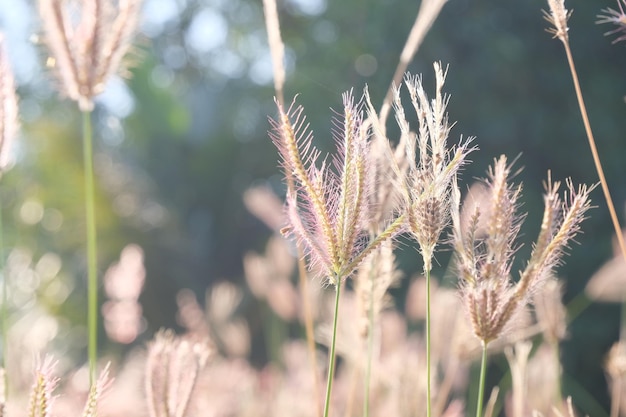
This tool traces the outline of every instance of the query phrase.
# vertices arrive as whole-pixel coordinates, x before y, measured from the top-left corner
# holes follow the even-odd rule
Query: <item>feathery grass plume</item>
[[[61,91],[72,100],[76,101],[82,111],[91,111],[93,107],[93,98],[104,90],[108,78],[118,71],[125,75],[125,68],[122,61],[129,49],[136,31],[142,0],[84,0],[79,2],[70,0],[39,0],[39,9],[46,36],[46,41],[51,53],[48,63],[55,67]]]
[[[545,30],[552,34],[554,38],[560,39],[564,43],[569,43],[568,32],[569,29],[567,23],[573,11],[565,9],[564,0],[547,0],[551,12],[544,11],[543,9],[544,19],[554,26]]]
[[[552,181],[549,175],[545,188],[544,202],[545,206],[541,229],[526,268],[520,272],[520,278],[515,284],[510,277],[510,271],[516,249],[515,242],[523,217],[517,214],[518,200],[522,187],[508,184],[512,167],[507,164],[506,156],[501,156],[490,169],[487,184],[492,194],[488,207],[476,207],[468,228],[462,230],[459,211],[460,201],[460,191],[454,186],[452,197],[454,201],[452,212],[453,228],[452,241],[455,249],[462,296],[475,335],[482,343],[482,356],[477,416],[481,417],[487,354],[487,345],[504,334],[517,314],[528,302],[530,297],[545,281],[551,270],[558,264],[568,245],[580,230],[580,224],[590,206],[589,194],[592,187],[580,186],[576,189],[571,181],[567,181],[568,190],[562,200],[558,193],[561,183]],[[482,234],[477,231],[481,216],[487,216],[486,229]]]
[[[204,367],[213,350],[208,340],[198,341],[189,340],[183,337],[176,336],[172,331],[164,330],[158,332],[149,346],[146,367],[146,393],[149,417],[184,417],[186,410],[200,372]]]
[[[96,383],[91,385],[85,406],[81,417],[97,417],[99,407],[102,403],[104,396],[110,387],[113,381],[109,378],[109,374],[110,362],[100,374]]]
[[[617,0],[619,11],[610,8],[602,9],[603,14],[596,15],[598,19],[595,23],[600,24],[609,23],[618,27],[615,29],[605,33],[605,36],[611,35],[617,33],[620,35],[611,42],[614,44],[621,41],[626,40],[626,14],[625,10],[626,4],[626,0]]]
[[[419,125],[417,134],[411,134],[400,99],[400,91],[396,88],[394,96],[394,106],[397,120],[402,133],[411,139],[406,142],[406,152],[408,165],[403,192],[404,206],[407,213],[407,221],[410,234],[418,241],[424,261],[424,271],[432,269],[432,258],[441,233],[450,220],[450,210],[453,179],[466,161],[467,155],[476,148],[469,148],[471,140],[461,141],[458,146],[448,148],[447,141],[451,126],[446,112],[449,96],[442,93],[447,71],[443,71],[440,63],[434,63],[436,79],[436,96],[431,102],[424,90],[421,76],[406,76],[405,82],[418,118]]]
[[[361,104],[355,103],[352,93],[345,93],[343,97],[344,111],[343,121],[336,121],[334,134],[339,154],[333,158],[333,164],[339,173],[332,170],[325,159],[318,168],[319,151],[312,145],[312,138],[302,108],[293,103],[287,111],[278,103],[279,120],[271,120],[272,130],[270,134],[281,155],[283,169],[294,176],[296,187],[287,197],[287,208],[289,219],[289,227],[284,229],[285,233],[294,234],[304,245],[312,268],[318,267],[331,284],[339,285],[338,276],[342,279],[351,275],[364,258],[383,242],[400,232],[404,218],[398,218],[365,246],[364,242],[366,221],[369,210],[367,196],[372,190],[372,177],[368,174],[369,160],[368,130],[364,128]]]
[[[53,392],[58,384],[59,379],[53,375],[54,369],[57,363],[52,357],[48,356],[42,361],[38,359],[35,371],[35,379],[31,391],[28,409],[28,417],[51,417],[51,407],[54,399]]]
[[[490,170],[487,182],[491,192],[490,206],[476,208],[468,229],[461,230],[459,208],[460,194],[457,189],[453,194],[453,242],[456,253],[461,289],[475,334],[485,345],[501,336],[510,320],[548,276],[550,271],[558,264],[568,245],[580,230],[580,224],[590,206],[589,194],[592,188],[584,186],[574,187],[570,180],[566,181],[568,188],[563,199],[559,195],[560,182],[551,182],[550,177],[545,185],[546,191],[544,198],[545,207],[541,230],[527,265],[516,284],[510,280],[510,270],[516,248],[515,242],[523,217],[517,214],[518,200],[522,187],[508,184],[512,169],[505,156],[501,156]],[[476,228],[482,216],[486,216],[488,225],[484,235],[476,234]]]

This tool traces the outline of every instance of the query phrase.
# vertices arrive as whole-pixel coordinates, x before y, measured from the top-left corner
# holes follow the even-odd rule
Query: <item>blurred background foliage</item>
[[[95,111],[99,263],[102,274],[129,242],[144,248],[147,279],[142,298],[146,331],[137,343],[142,343],[160,327],[176,327],[176,292],[189,287],[202,299],[206,288],[223,279],[243,284],[242,256],[250,250],[261,251],[270,231],[243,208],[242,193],[251,186],[267,183],[281,196],[285,188],[277,164],[277,154],[267,135],[267,117],[275,115],[271,68],[260,0],[146,0],[132,80],[113,80],[99,100]],[[523,169],[516,178],[525,184],[523,211],[528,211],[519,258],[525,259],[540,224],[542,183],[550,169],[555,180],[571,176],[575,183],[597,183],[562,46],[545,32],[541,1],[449,0],[410,67],[411,73],[423,73],[426,86],[433,86],[432,61],[450,64],[446,89],[452,96],[449,107],[450,118],[457,121],[450,140],[473,135],[480,150],[462,175],[466,184],[484,175],[489,162],[502,153],[519,158],[516,165]],[[13,321],[20,321],[20,312],[36,303],[66,323],[48,338],[63,341],[57,348],[83,355],[85,288],[84,233],[80,118],[72,102],[58,101],[40,42],[36,6],[25,0],[1,0],[0,20],[19,85],[23,131],[16,150],[15,165],[0,182],[7,257],[24,256],[34,264],[49,256],[56,260],[56,286],[20,281],[24,293],[13,298]],[[316,144],[326,152],[332,149],[330,108],[340,109],[342,92],[354,88],[357,96],[367,83],[375,106],[381,103],[420,3],[406,0],[278,0],[283,36],[287,49],[287,101],[297,94],[316,135]],[[619,311],[617,306],[590,304],[581,295],[588,278],[611,256],[612,229],[601,193],[594,192],[595,209],[584,226],[584,234],[559,272],[566,285],[565,299],[575,316],[563,351],[565,372],[564,390],[580,403],[608,405],[608,397],[601,367],[605,353],[618,334]],[[608,28],[594,25],[598,13],[615,2],[575,0],[566,5],[575,11],[570,21],[571,44],[606,174],[622,219],[626,197],[626,43],[613,45],[603,34]],[[410,245],[401,245],[400,263],[408,278],[421,271],[420,258]],[[445,276],[450,253],[438,254],[439,276]],[[102,339],[103,350],[120,353],[120,346]],[[257,308],[247,296],[249,315]],[[264,353],[255,352],[256,362],[263,363]],[[403,290],[395,291],[401,305]]]

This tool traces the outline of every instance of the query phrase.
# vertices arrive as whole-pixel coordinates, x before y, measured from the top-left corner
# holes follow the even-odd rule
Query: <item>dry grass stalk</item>
[[[600,182],[621,251],[622,256],[626,261],[626,243],[623,236],[621,226],[618,219],[608,185],[606,180],[588,116],[582,93],[569,43],[567,22],[571,14],[565,7],[564,0],[548,0],[550,11],[549,13],[544,11],[544,18],[554,26],[546,30],[562,42],[565,50],[575,90],[582,119],[595,166]]]
[[[284,45],[281,36],[276,0],[263,0],[263,5],[265,21],[269,44],[272,62],[274,78],[274,84],[276,95],[278,102],[284,105],[284,97],[283,90],[285,78],[284,57]]]
[[[476,207],[469,229],[461,229],[459,209],[460,197],[458,190],[453,193],[453,243],[456,251],[458,272],[461,279],[461,289],[475,334],[485,345],[501,336],[513,318],[527,302],[529,297],[543,283],[554,266],[558,264],[568,245],[580,230],[580,224],[590,206],[588,187],[579,186],[576,190],[571,182],[567,181],[568,189],[563,200],[558,194],[560,183],[548,181],[544,198],[545,206],[543,223],[528,264],[517,283],[511,282],[509,276],[514,253],[516,249],[515,242],[522,218],[517,214],[518,201],[522,187],[509,185],[507,181],[511,175],[511,167],[502,155],[490,171],[487,183],[491,191],[490,207]],[[485,236],[476,233],[481,216],[487,216],[487,227]]]
[[[485,408],[485,412],[484,417],[493,417],[493,414],[497,400],[499,392],[499,386],[498,388],[497,386],[493,388],[486,406]]]
[[[394,92],[394,86],[400,84],[409,64],[417,52],[426,35],[430,29],[447,0],[423,0],[420,4],[420,8],[418,14],[404,46],[390,86],[386,94],[380,113],[380,124],[384,127],[391,108]]]
[[[617,417],[624,408],[624,391],[626,379],[626,341],[619,341],[612,346],[606,358],[605,369],[609,377],[611,386],[611,417]]]
[[[93,110],[93,98],[104,90],[107,81],[114,73],[124,71],[122,60],[129,48],[136,30],[141,6],[141,0],[86,0],[79,2],[68,0],[39,0],[39,8],[46,35],[46,40],[51,53],[48,63],[55,67],[61,91],[71,99],[77,102],[82,112]]]

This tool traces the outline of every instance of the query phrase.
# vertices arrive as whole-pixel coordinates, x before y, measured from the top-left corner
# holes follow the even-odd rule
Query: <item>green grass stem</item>
[[[84,175],[85,204],[86,224],[87,253],[88,283],[88,356],[90,380],[90,385],[94,384],[96,380],[97,346],[98,314],[97,247],[95,208],[94,176],[93,161],[93,151],[91,117],[91,112],[87,111],[83,111],[83,143]]]
[[[483,404],[484,398],[484,392],[486,375],[487,355],[487,343],[483,342],[482,356],[479,380],[478,396],[477,401],[476,417],[482,417]]]
[[[339,304],[341,288],[341,278],[336,276],[336,281],[335,288],[336,292],[335,297],[335,302],[332,334],[329,358],[329,364],[327,384],[325,399],[324,412],[323,416],[328,417],[329,413],[332,388],[332,383],[334,378],[335,364],[335,351],[338,316]]]

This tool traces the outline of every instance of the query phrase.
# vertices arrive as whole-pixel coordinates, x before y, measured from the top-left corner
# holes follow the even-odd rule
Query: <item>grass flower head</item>
[[[547,29],[548,32],[552,34],[554,38],[559,38],[564,43],[569,43],[568,32],[569,29],[567,23],[572,12],[567,10],[564,4],[564,0],[547,0],[550,11],[543,11],[544,17],[553,27]]]
[[[467,154],[473,150],[469,145],[471,140],[461,142],[458,146],[448,147],[447,141],[451,127],[446,110],[449,96],[442,93],[446,75],[439,63],[435,63],[436,87],[435,99],[430,100],[424,90],[421,77],[406,76],[405,82],[418,118],[419,127],[417,134],[411,134],[400,99],[399,89],[395,90],[394,106],[397,120],[404,137],[411,138],[405,142],[408,165],[403,189],[404,203],[410,234],[418,241],[424,261],[424,270],[430,270],[432,266],[432,258],[441,233],[449,222],[453,180],[466,160]]]
[[[544,197],[545,209],[540,232],[527,265],[517,282],[511,281],[511,267],[517,246],[515,242],[523,218],[517,212],[521,187],[508,184],[512,169],[505,156],[501,156],[490,171],[487,183],[491,195],[486,207],[476,206],[466,229],[461,228],[459,208],[460,196],[458,190],[453,193],[453,243],[455,248],[463,298],[471,321],[474,333],[485,345],[502,335],[517,312],[528,302],[529,298],[546,279],[552,270],[560,261],[568,245],[580,230],[580,224],[590,206],[589,187],[581,186],[575,188],[569,179],[563,199],[558,193],[561,183],[548,180]],[[486,220],[484,229],[477,228],[482,217]]]
[[[338,150],[330,165],[325,158],[319,165],[320,153],[312,144],[312,137],[302,107],[293,104],[285,111],[279,103],[279,121],[272,120],[271,136],[281,155],[283,167],[287,176],[292,176],[296,187],[288,192],[287,207],[289,225],[285,232],[295,235],[304,245],[312,265],[318,267],[333,284],[337,284],[337,277],[345,278],[351,274],[362,260],[385,240],[401,230],[401,222],[396,222],[367,244],[365,239],[366,219],[370,209],[368,196],[373,190],[373,176],[369,174],[369,131],[364,127],[361,103],[356,103],[351,93],[344,93],[343,98],[343,114],[341,120],[336,120],[334,135]]]
[[[51,55],[48,62],[55,67],[62,92],[78,103],[81,111],[89,111],[93,109],[93,97],[102,92],[109,77],[122,69],[122,59],[129,49],[131,40],[136,30],[142,0],[39,0],[39,9]]]

